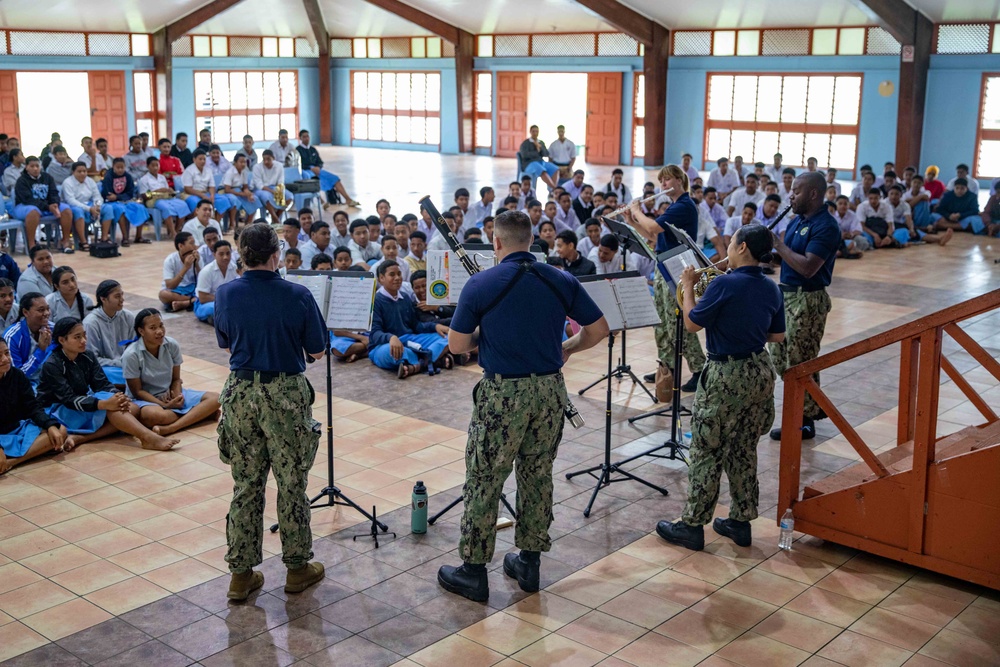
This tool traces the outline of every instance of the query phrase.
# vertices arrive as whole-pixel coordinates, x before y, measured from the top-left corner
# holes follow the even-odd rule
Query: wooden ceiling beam
[[[653,26],[655,22],[615,0],[577,0],[577,3],[585,7],[622,32],[632,37],[648,48],[654,45],[655,34]]]
[[[238,4],[242,0],[212,0],[212,1],[163,27],[169,44],[190,32],[198,26],[208,21],[223,12]]]
[[[398,0],[366,0],[371,4],[390,12],[414,24],[455,45],[459,44],[461,32],[470,35],[472,34]]]
[[[320,103],[319,108],[320,119],[319,138],[319,143],[331,143],[333,139],[332,134],[332,74],[329,55],[330,39],[321,8],[318,0],[303,0],[305,10],[310,23],[310,27],[318,47],[318,74]]]

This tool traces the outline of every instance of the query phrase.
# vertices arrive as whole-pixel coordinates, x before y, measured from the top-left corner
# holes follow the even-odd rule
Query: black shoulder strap
[[[519,269],[513,278],[500,292],[497,296],[483,312],[480,316],[482,318],[496,307],[509,293],[517,283],[525,274],[530,273],[536,276],[555,295],[567,314],[571,311],[572,303],[568,303],[563,295],[553,283],[540,272],[535,269],[531,261],[522,261],[519,265]]]

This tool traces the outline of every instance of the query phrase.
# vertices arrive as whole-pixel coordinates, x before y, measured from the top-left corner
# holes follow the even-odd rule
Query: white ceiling
[[[860,0],[620,0],[625,5],[673,29],[787,27],[877,24],[877,20]],[[134,32],[153,32],[205,4],[208,0],[42,0],[45,10],[39,11],[39,0],[0,0],[0,26],[39,30]],[[614,28],[573,0],[402,0],[412,6],[474,34],[602,31]],[[194,30],[197,34],[214,34],[312,37],[302,0],[245,0]],[[362,0],[319,0],[329,32],[334,37],[385,36],[413,36],[429,34],[408,21]],[[1000,0],[905,0],[934,21],[1000,20]]]

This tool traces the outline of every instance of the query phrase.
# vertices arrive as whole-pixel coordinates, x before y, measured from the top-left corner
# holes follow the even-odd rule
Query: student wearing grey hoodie
[[[132,312],[124,309],[124,294],[120,283],[114,280],[104,280],[99,285],[96,291],[97,304],[82,322],[87,336],[87,348],[96,354],[103,369],[111,384],[125,386],[121,359],[126,343],[131,342],[135,335],[133,327],[135,316]]]

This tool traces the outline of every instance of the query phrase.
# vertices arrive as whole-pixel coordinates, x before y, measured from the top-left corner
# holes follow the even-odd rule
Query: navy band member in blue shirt
[[[464,564],[458,567],[442,566],[437,577],[444,589],[476,601],[487,601],[489,594],[486,565],[494,555],[497,514],[501,491],[516,459],[517,515],[515,542],[522,552],[504,556],[504,571],[529,592],[538,590],[540,553],[551,548],[548,530],[552,520],[552,466],[562,434],[567,396],[561,368],[570,355],[588,349],[608,336],[608,325],[600,310],[575,277],[535,260],[529,249],[532,239],[530,219],[523,213],[511,210],[495,217],[494,241],[498,266],[472,276],[462,291],[449,331],[449,347],[456,355],[479,348],[479,361],[485,373],[473,392],[474,407],[466,453],[467,476],[463,494],[464,507],[459,552]],[[579,323],[583,330],[563,343],[562,338],[567,315]]]
[[[685,231],[692,239],[698,238],[698,207],[689,194],[689,183],[687,174],[678,165],[666,165],[659,172],[658,179],[661,185],[661,192],[671,197],[674,201],[661,216],[653,219],[644,214],[638,202],[633,201],[625,216],[646,238],[655,239],[657,254],[670,250],[679,244],[668,230],[667,224]],[[671,369],[674,364],[676,321],[679,308],[673,290],[667,284],[660,271],[656,271],[654,281],[654,295],[661,324],[653,329],[660,364]],[[682,347],[682,353],[693,376],[682,387],[682,391],[694,392],[705,364],[705,356],[697,336],[685,331]],[[655,381],[655,373],[643,378],[648,382]],[[673,373],[680,373],[680,369],[672,369]]]
[[[232,577],[228,598],[241,601],[263,585],[263,574],[251,569],[262,562],[263,516],[268,471],[273,468],[278,490],[277,506],[283,561],[288,569],[285,591],[294,594],[323,579],[323,564],[309,562],[313,555],[307,480],[319,444],[319,424],[312,418],[313,390],[306,378],[304,352],[315,359],[323,357],[329,336],[314,297],[302,286],[283,280],[277,272],[279,249],[278,237],[270,226],[254,224],[243,230],[239,240],[240,254],[246,268],[242,277],[220,287],[216,295],[215,327],[219,346],[231,351],[230,373],[220,397],[223,414],[217,431],[221,461],[230,464],[235,488],[227,521],[228,562]]]
[[[781,257],[780,288],[784,297],[787,336],[784,342],[771,345],[769,349],[777,372],[781,376],[788,368],[818,357],[831,302],[825,287],[830,285],[837,250],[840,244],[839,226],[825,205],[825,180],[819,172],[807,172],[797,177],[792,184],[792,210],[797,216],[786,228],[783,241],[775,235],[774,245],[775,253]],[[826,416],[808,393],[805,397],[802,431],[802,438],[811,440],[815,435],[814,421]],[[775,440],[781,440],[781,428],[774,428],[770,437]],[[819,373],[812,376],[819,385]]]
[[[731,500],[728,519],[717,518],[712,526],[718,534],[732,538],[740,547],[751,545],[751,520],[758,516],[757,443],[773,424],[775,374],[764,343],[784,340],[785,320],[781,292],[764,274],[759,264],[771,262],[772,234],[762,225],[742,226],[732,238],[727,254],[732,271],[713,280],[696,306],[693,287],[697,277],[693,267],[688,267],[680,277],[684,290],[683,317],[688,332],[706,331],[708,359],[692,405],[688,500],[680,521],[659,521],[656,532],[669,542],[700,551],[704,545],[704,526],[711,521],[718,498],[721,474],[724,470],[729,481]]]

